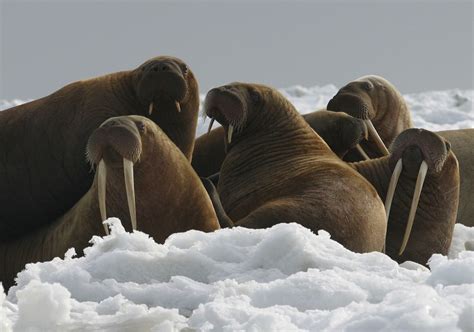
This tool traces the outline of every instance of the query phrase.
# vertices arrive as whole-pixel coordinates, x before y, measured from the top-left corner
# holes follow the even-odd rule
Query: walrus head
[[[232,142],[245,135],[246,129],[259,123],[272,112],[261,112],[265,105],[265,100],[272,100],[272,111],[275,112],[280,109],[279,104],[284,105],[281,109],[294,108],[283,96],[273,89],[264,85],[235,82],[234,83],[211,89],[206,96],[204,103],[204,114],[212,119],[208,130],[209,132],[215,119],[224,127],[225,133],[225,145],[226,151],[231,146]],[[268,130],[273,130],[278,127],[278,123],[273,122],[272,127]]]
[[[146,108],[148,116],[155,112],[159,112],[160,108],[173,108],[177,113],[181,112],[182,104],[187,102],[188,98],[193,98],[188,93],[191,87],[195,85],[197,91],[197,84],[193,74],[186,64],[181,60],[177,58],[168,56],[160,56],[148,60],[133,71],[136,94],[139,100]]]
[[[143,152],[143,146],[147,146],[149,150],[154,145],[149,142],[143,144],[142,140],[146,139],[147,128],[151,128],[156,125],[149,119],[139,116],[128,116],[126,117],[114,117],[107,120],[98,128],[93,132],[88,141],[86,152],[87,159],[92,166],[97,168],[97,172],[99,203],[100,212],[103,220],[107,219],[106,206],[106,193],[107,169],[115,171],[122,168],[125,181],[125,187],[133,231],[137,229],[134,180],[134,165],[140,163],[144,154]],[[108,227],[104,226],[107,234],[108,234]]]
[[[368,159],[359,144],[363,140],[368,138],[368,132],[366,124],[363,120],[351,116],[343,112],[333,112],[323,109],[303,115],[303,117],[308,123],[328,144],[333,152],[335,152],[341,159],[350,149],[355,148],[362,152],[364,157]]]
[[[365,121],[369,130],[371,136],[374,142],[384,155],[388,155],[388,150],[374,126],[372,122],[376,118],[378,109],[387,106],[387,94],[399,93],[391,83],[379,76],[369,75],[358,79],[349,83],[340,89],[334,97],[327,103],[327,110],[338,112],[343,112]]]
[[[457,160],[451,152],[450,143],[435,133],[422,129],[412,128],[406,130],[399,135],[391,146],[390,166],[394,169],[389,185],[385,202],[387,218],[389,217],[391,205],[395,191],[402,169],[406,171],[410,177],[416,178],[416,182],[407,224],[402,244],[399,255],[403,253],[407,244],[413,224],[424,182],[427,175],[434,177],[442,177],[444,168],[448,164],[448,160],[451,160],[452,164],[458,167]]]

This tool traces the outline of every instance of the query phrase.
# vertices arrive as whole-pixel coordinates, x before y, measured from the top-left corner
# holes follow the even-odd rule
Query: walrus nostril
[[[152,71],[157,72],[166,72],[171,71],[171,66],[169,64],[165,63],[158,63],[160,64],[155,64],[151,69]]]

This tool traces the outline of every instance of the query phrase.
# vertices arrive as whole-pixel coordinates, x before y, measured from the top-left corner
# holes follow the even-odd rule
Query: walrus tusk
[[[124,173],[126,192],[129,210],[133,230],[137,230],[136,209],[135,199],[134,180],[133,166],[133,162],[125,158],[123,160]]]
[[[384,155],[389,155],[389,152],[387,148],[381,139],[378,133],[373,125],[372,121],[369,119],[370,120],[365,120],[368,130],[370,134],[373,138],[375,143],[378,147],[380,149],[381,149]]]
[[[387,224],[386,232],[387,232],[388,224],[390,213],[392,203],[394,195],[395,190],[401,173],[403,164],[402,163],[402,159],[399,159],[393,171],[392,176],[390,180],[389,185],[387,192],[385,203],[386,218]],[[382,252],[385,253],[386,245],[384,242],[384,246]],[[386,240],[386,233],[385,235],[385,242]]]
[[[423,161],[420,166],[420,167],[415,187],[412,203],[410,210],[407,224],[401,248],[400,247],[399,255],[402,255],[406,247],[410,235],[418,205],[419,200],[428,168],[427,162]]]
[[[386,210],[387,223],[388,223],[390,212],[395,190],[402,170],[403,165],[402,163],[402,159],[399,159],[393,171],[392,176],[390,180],[385,202],[385,212]]]
[[[213,118],[212,117],[208,128],[207,135],[209,135],[209,134],[212,129],[212,127],[214,123],[215,119]]]
[[[102,221],[105,221],[107,219],[106,208],[106,178],[107,174],[106,167],[105,163],[103,159],[101,159],[98,166],[98,193],[99,207]],[[109,230],[107,225],[103,224],[106,235],[109,235]]]
[[[357,150],[362,156],[365,160],[370,160],[370,158],[363,149],[360,145],[361,144],[357,144],[356,147]]]
[[[176,108],[178,113],[182,112],[181,111],[181,107],[179,102],[177,101],[175,101]]]
[[[151,115],[153,111],[153,103],[152,101],[149,105],[148,114]]]
[[[228,144],[230,144],[232,139],[233,129],[234,129],[233,125],[229,125],[228,127],[228,131],[227,136]]]

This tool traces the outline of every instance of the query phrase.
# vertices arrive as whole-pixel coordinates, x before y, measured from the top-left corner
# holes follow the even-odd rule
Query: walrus
[[[200,180],[183,154],[161,129],[150,119],[140,116],[122,116],[108,119],[92,133],[87,143],[87,158],[97,170],[91,187],[79,201],[66,213],[55,221],[18,238],[0,242],[0,279],[7,288],[12,285],[13,279],[26,263],[50,260],[57,256],[62,256],[69,248],[74,247],[79,255],[87,247],[92,236],[106,234],[101,221],[110,216],[120,218],[126,230],[138,229],[150,235],[158,242],[163,243],[170,234],[195,229],[208,232],[220,228],[209,197]]]
[[[376,138],[379,133],[384,145],[390,146],[394,138],[404,130],[413,127],[410,113],[402,96],[394,86],[382,78],[375,76],[365,76],[344,86],[330,101],[327,106],[331,111],[346,112],[357,118],[368,118],[372,121],[375,131],[372,136]],[[474,186],[473,180],[474,176],[474,169],[472,165],[473,154],[470,148],[474,143],[474,129],[462,129],[436,132],[451,143],[451,147],[458,160],[461,176],[461,180],[458,217],[456,222],[469,226],[474,226],[474,210],[472,206]],[[384,155],[382,147],[377,149],[374,143],[363,141],[359,144],[365,152],[372,158],[377,158]],[[367,156],[363,157],[357,152],[351,151],[345,155],[344,160],[353,161],[367,160]]]
[[[160,56],[147,61],[134,70],[119,72],[70,84],[46,97],[18,106],[0,112],[0,217],[0,240],[6,240],[22,234],[58,218],[71,208],[85,193],[90,187],[94,176],[84,159],[84,153],[88,138],[91,134],[102,122],[111,117],[123,115],[143,115],[156,122],[189,160],[192,156],[199,104],[198,85],[193,73],[183,61],[177,58],[166,56]]]
[[[474,154],[473,150],[474,142],[474,129],[461,129],[459,130],[451,130],[435,132],[435,133],[447,140],[450,144],[452,150],[456,156],[459,163],[460,177],[460,188],[459,205],[456,222],[470,227],[474,227]]]
[[[380,251],[383,247],[386,229],[386,217],[383,204],[373,186],[351,167],[337,157],[326,144],[304,120],[289,101],[275,89],[260,84],[232,83],[209,91],[205,100],[204,109],[207,116],[219,122],[224,128],[227,153],[221,168],[217,190],[224,209],[234,225],[252,228],[265,228],[280,222],[296,222],[314,231],[321,229],[328,230],[333,238],[349,249],[358,252]]]
[[[355,118],[343,112],[333,112],[323,109],[303,115],[303,117],[306,121],[330,147],[332,151],[342,159],[348,151],[357,147],[360,142],[367,137],[367,128],[363,120]],[[209,131],[196,139],[192,162],[193,167],[200,176],[205,177],[213,175],[219,171],[225,158],[224,137],[224,130],[221,126],[217,128]],[[364,153],[362,149],[361,153]]]
[[[397,137],[391,147],[391,154],[385,157],[350,164],[375,187],[378,193],[385,203],[388,220],[386,247],[385,251],[393,259],[399,262],[408,260],[423,264],[427,264],[428,259],[435,253],[447,255],[450,246],[458,208],[460,183],[458,162],[449,142],[435,133],[422,129],[412,128],[404,131]]]
[[[327,109],[331,111],[344,112],[354,117],[362,119],[366,121],[370,135],[369,140],[361,142],[361,147],[370,158],[377,158],[388,154],[388,147],[403,130],[413,127],[410,113],[403,97],[393,84],[380,76],[372,75],[368,75],[350,82],[340,89],[334,97],[327,103]],[[355,154],[349,153],[345,159],[348,161],[355,161],[360,160],[359,154]]]

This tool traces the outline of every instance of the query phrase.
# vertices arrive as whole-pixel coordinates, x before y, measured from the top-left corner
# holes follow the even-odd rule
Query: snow
[[[348,331],[397,330],[410,331],[474,331],[474,251],[467,251],[466,247],[474,249],[474,228],[457,224],[448,257],[434,254],[429,262],[429,269],[413,262],[398,264],[382,253],[356,254],[330,239],[328,232],[313,233],[298,224],[280,224],[268,229],[254,230],[242,228],[224,229],[211,233],[192,231],[172,235],[163,245],[155,243],[148,235],[141,232],[127,233],[117,219],[110,218],[111,235],[93,238],[83,257],[76,257],[73,249],[49,262],[30,264],[17,277],[17,285],[6,294],[0,290],[0,331],[56,331],[85,330],[118,331],[194,331],[273,331],[277,330],[308,331]],[[451,90],[405,95],[416,125],[433,130],[441,130],[474,127],[473,90]],[[308,88],[298,86],[281,90],[295,105],[304,114],[324,107],[337,90],[334,85]],[[22,101],[0,101],[0,109],[8,108]],[[207,124],[200,121],[198,134],[206,130]]]

